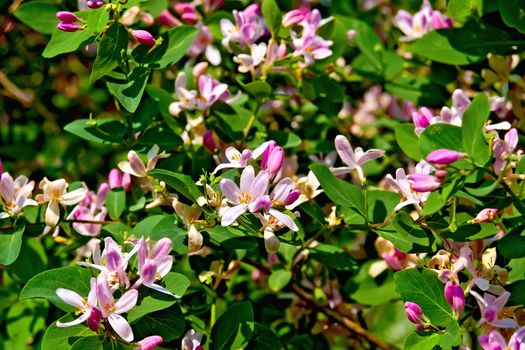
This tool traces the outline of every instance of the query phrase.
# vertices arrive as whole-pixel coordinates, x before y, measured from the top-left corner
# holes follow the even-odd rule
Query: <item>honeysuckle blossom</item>
[[[268,142],[262,154],[261,161],[261,169],[266,170],[270,173],[270,179],[273,179],[281,169],[284,159],[284,152],[282,147],[278,146],[276,142],[272,140]],[[253,152],[255,154],[254,158],[257,158],[257,150]]]
[[[94,192],[90,191],[82,201],[71,212],[68,216],[68,219],[75,219],[79,221],[86,221],[84,222],[74,222],[72,225],[75,230],[82,235],[94,237],[99,235],[102,225],[95,223],[91,223],[88,221],[97,222],[104,221],[107,214],[107,208],[104,206],[107,193],[109,190],[109,184],[103,183],[99,188],[96,195]]]
[[[396,178],[394,179],[389,173],[385,178],[389,185],[402,196],[402,201],[393,209],[396,211],[407,205],[413,204],[418,210],[422,210],[422,205],[426,200],[430,193],[428,192],[417,192],[412,187],[413,182],[406,176],[405,170],[400,168],[395,171]],[[435,169],[423,160],[416,165],[415,174],[428,174]]]
[[[199,32],[193,43],[188,50],[188,55],[191,57],[196,57],[203,53],[210,64],[217,66],[221,63],[221,58],[220,51],[216,47],[212,45],[213,40],[213,36],[208,27],[204,25],[199,25]]]
[[[500,328],[515,328],[516,324],[515,320],[508,318],[500,318],[500,313],[504,307],[510,297],[510,293],[506,291],[497,297],[493,295],[488,293],[484,293],[483,297],[475,291],[470,291],[470,294],[475,297],[479,305],[482,317],[478,323],[478,327],[486,323],[495,327]]]
[[[242,11],[233,10],[233,14],[236,23],[234,25],[229,19],[222,19],[220,22],[221,31],[224,37],[222,43],[224,47],[229,48],[229,43],[234,42],[243,47],[253,44],[261,37],[267,33],[268,31],[264,20],[260,13],[260,7],[256,4],[251,4]]]
[[[313,32],[303,31],[302,36],[298,36],[295,32],[291,32],[292,41],[292,45],[294,49],[293,56],[298,57],[303,56],[304,61],[299,63],[303,66],[307,66],[312,65],[315,61],[324,59],[332,55],[332,51],[330,48],[334,42],[330,40],[326,40]]]
[[[233,58],[234,62],[239,63],[238,71],[242,73],[252,72],[255,76],[255,70],[257,66],[261,64],[264,60],[266,55],[267,49],[267,45],[263,42],[264,43],[250,45],[250,49],[251,53],[249,54],[239,54]]]
[[[417,260],[417,256],[414,254],[408,254],[401,251],[391,242],[381,237],[377,237],[374,243],[378,256],[384,260],[374,262],[370,267],[368,273],[374,278],[386,269],[390,268],[396,271],[402,270],[408,267],[415,267]]]
[[[224,101],[229,97],[228,85],[220,83],[209,75],[200,75],[198,79],[198,87],[199,91],[193,90],[187,90],[186,86],[187,86],[186,76],[184,72],[180,72],[177,77],[175,84],[175,93],[178,101],[170,104],[169,110],[172,115],[177,116],[184,110],[192,110],[197,109],[204,112],[215,103],[220,100]]]
[[[118,169],[114,168],[109,172],[108,177],[108,182],[110,189],[122,188],[127,192],[131,190],[132,188],[132,184],[130,174],[125,172],[121,173]]]
[[[394,24],[406,35],[401,38],[402,41],[411,41],[420,38],[431,30],[435,30],[453,27],[453,23],[452,19],[442,14],[438,11],[433,10],[428,0],[425,0],[422,5],[420,11],[419,11],[413,15],[404,10],[399,10],[395,17]]]
[[[230,146],[225,151],[225,156],[228,161],[220,164],[216,167],[212,174],[216,174],[220,170],[228,168],[243,168],[247,166],[248,160],[252,158],[252,152],[246,149],[240,152],[235,148]]]
[[[267,201],[264,197],[267,193],[269,182],[269,172],[262,170],[255,177],[255,169],[251,166],[246,166],[242,172],[240,180],[240,187],[229,179],[222,179],[220,183],[221,193],[235,206],[226,208],[222,214],[221,223],[222,226],[229,226],[241,215],[247,211],[254,212],[258,211],[264,207]]]
[[[165,288],[154,283],[155,281],[164,277],[171,269],[173,262],[173,256],[169,255],[172,248],[172,241],[168,238],[163,238],[155,243],[147,239],[141,238],[137,244],[138,248],[138,267],[140,279],[135,282],[133,287],[136,288],[142,284],[147,287],[166,294],[179,298],[182,297],[173,294]]]
[[[142,188],[149,190],[153,190],[153,184],[151,178],[148,177],[147,172],[154,169],[159,159],[168,158],[171,155],[164,151],[159,154],[159,149],[158,145],[154,145],[147,153],[147,162],[146,167],[138,155],[134,150],[128,151],[128,161],[122,161],[118,163],[118,166],[123,172],[137,177]]]
[[[123,339],[129,342],[133,341],[134,336],[131,327],[128,322],[121,314],[126,313],[136,305],[138,296],[138,291],[134,289],[126,291],[116,302],[106,280],[104,279],[97,281],[97,293],[99,305],[104,319],[108,321],[110,326],[115,332],[118,335]]]
[[[522,328],[517,329],[510,338],[508,343],[498,330],[492,330],[488,335],[484,334],[478,337],[479,343],[484,350],[522,350],[525,346],[525,327],[520,327]]]
[[[60,205],[67,206],[73,205],[78,203],[84,199],[87,193],[86,188],[79,188],[68,193],[66,188],[70,185],[63,179],[53,181],[49,181],[46,177],[39,183],[39,188],[43,190],[43,194],[38,194],[36,197],[36,201],[41,204],[44,203],[48,203],[45,214],[45,222],[48,227],[54,227],[58,224],[60,217]]]
[[[127,27],[131,26],[140,20],[147,26],[152,26],[154,23],[154,17],[148,12],[140,10],[142,9],[138,6],[133,6],[125,11],[122,15],[119,21],[125,26]]]
[[[83,22],[85,21],[74,14],[74,13],[66,11],[61,11],[56,14],[57,19],[61,22],[56,26],[59,30],[67,32],[75,32],[79,30],[83,30],[86,26],[75,23],[77,22]]]
[[[93,9],[97,9],[105,5],[105,1],[103,0],[87,0],[86,3],[87,7]]]
[[[296,184],[296,187],[300,192],[299,196],[297,200],[291,204],[286,207],[291,210],[303,203],[308,202],[313,202],[313,199],[318,195],[324,191],[320,188],[319,190],[320,184],[318,180],[311,170],[307,175],[299,179]]]
[[[188,230],[188,247],[192,253],[199,250],[202,246],[203,240],[203,236],[198,230],[197,226],[199,223],[199,218],[202,213],[202,209],[196,204],[189,206],[175,199],[172,204],[173,207],[178,216],[182,219]]]
[[[334,175],[342,175],[350,172],[356,169],[359,179],[363,182],[365,178],[362,167],[365,163],[374,159],[382,157],[384,155],[384,151],[376,149],[367,150],[365,153],[362,148],[358,147],[354,150],[346,137],[342,135],[338,135],[335,140],[335,147],[338,154],[341,159],[346,165],[345,167],[333,168],[330,169]]]
[[[493,166],[496,173],[499,174],[504,170],[512,155],[518,143],[518,135],[517,130],[514,128],[505,133],[504,140],[498,139],[494,141],[493,148],[495,159]]]
[[[201,350],[203,349],[201,345],[202,337],[202,333],[198,332],[197,332],[193,329],[192,329],[187,332],[186,333],[183,338],[181,344],[181,350]]]
[[[97,278],[91,278],[90,285],[91,285],[91,289],[86,300],[74,291],[62,288],[58,288],[56,291],[57,296],[66,303],[73,306],[77,309],[76,314],[81,313],[80,317],[70,322],[63,323],[59,321],[56,322],[57,327],[62,328],[74,326],[86,321],[90,329],[94,331],[98,331],[100,322],[102,318],[102,312],[97,306]]]
[[[473,220],[470,221],[473,223],[479,223],[491,221],[495,216],[497,213],[498,209],[492,208],[486,208],[482,210],[481,210]]]
[[[152,350],[154,349],[159,345],[163,343],[163,339],[162,337],[157,335],[153,335],[145,338],[135,344],[135,349],[140,350]]]
[[[17,177],[14,181],[9,173],[5,172],[4,174],[0,173],[0,203],[5,212],[0,212],[0,219],[17,215],[25,206],[30,205],[34,206],[39,204],[36,201],[30,198],[35,184],[33,181],[29,181],[27,177],[22,175]],[[1,170],[1,163],[0,165],[0,172]]]
[[[200,18],[200,16],[194,4],[190,3],[176,3],[173,7],[175,11],[182,19],[185,22],[192,24],[199,22]]]
[[[405,310],[408,320],[414,324],[419,325],[428,322],[428,318],[424,315],[422,310],[420,306],[418,304],[411,302],[405,302],[404,307],[405,305]]]
[[[92,256],[93,263],[82,262],[78,262],[78,265],[95,268],[101,271],[98,279],[105,279],[113,291],[122,286],[129,288],[130,283],[126,271],[128,264],[130,258],[135,254],[139,247],[136,247],[128,253],[122,252],[122,248],[110,237],[106,237],[104,240],[104,249],[101,254],[99,243],[94,246]]]
[[[437,177],[432,175],[426,174],[410,174],[407,179],[411,181],[410,186],[411,190],[418,192],[430,192],[435,190],[441,187],[442,183]]]
[[[459,285],[448,281],[445,286],[444,292],[445,298],[457,317],[459,318],[461,315],[465,306],[465,298],[463,288]]]

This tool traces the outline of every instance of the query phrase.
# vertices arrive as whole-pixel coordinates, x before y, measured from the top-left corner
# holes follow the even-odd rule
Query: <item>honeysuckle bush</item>
[[[521,147],[525,119],[522,53],[525,49],[524,1],[399,1],[377,0],[341,1],[194,1],[142,0],[52,1],[39,0],[4,4],[0,82],[3,87],[0,159],[0,349],[278,349],[523,349],[525,345],[525,218],[525,161]]]

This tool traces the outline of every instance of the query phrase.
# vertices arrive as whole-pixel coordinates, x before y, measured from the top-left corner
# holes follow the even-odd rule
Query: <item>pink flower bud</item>
[[[141,44],[147,46],[153,46],[155,43],[155,39],[152,35],[152,34],[147,31],[143,30],[132,30],[131,33],[134,39]]]
[[[278,59],[285,57],[287,53],[287,48],[285,44],[283,43],[281,43],[278,48],[277,51],[277,58],[280,58]]]
[[[88,0],[86,3],[87,6],[91,9],[97,9],[104,5],[105,3],[105,1],[101,0]]]
[[[161,336],[155,335],[154,336],[150,336],[145,338],[137,343],[138,346],[135,348],[138,350],[151,350],[163,343],[163,339]]]
[[[409,181],[410,180],[414,182],[410,185],[412,190],[418,192],[428,192],[433,191],[440,187],[441,183],[437,177],[431,175],[423,174],[412,174],[408,176]]]
[[[261,168],[270,172],[270,177],[273,178],[280,170],[284,160],[284,152],[281,146],[277,146],[276,141],[270,141],[267,147],[262,155],[261,164]]]
[[[70,23],[83,21],[78,17],[74,13],[66,11],[59,11],[61,12],[57,12],[56,15],[57,19],[64,23]]]
[[[122,186],[126,192],[127,192],[131,191],[133,186],[132,184],[131,175],[128,173],[124,173],[122,179]]]
[[[455,151],[446,149],[439,149],[434,151],[427,155],[427,161],[434,164],[441,165],[446,165],[454,162],[465,157],[467,154]]]
[[[122,177],[121,172],[117,169],[115,168],[110,171],[108,176],[109,186],[112,189],[118,188],[122,187]]]
[[[444,291],[445,297],[452,309],[459,318],[465,306],[465,298],[464,293],[462,287],[453,283],[449,281],[446,283]]]
[[[405,309],[407,317],[409,321],[415,324],[422,324],[423,322],[423,318],[424,316],[422,310],[419,306],[418,304],[411,302],[405,302]]]
[[[218,149],[217,148],[215,141],[214,141],[212,132],[209,130],[208,130],[204,133],[203,138],[203,145],[212,153],[216,153],[214,152]]]
[[[179,20],[178,20],[171,14],[169,10],[165,9],[160,15],[159,14],[158,21],[160,24],[170,28],[175,27],[181,24]]]
[[[85,29],[83,28],[85,27],[74,23],[66,23],[62,22],[57,25],[57,28],[62,31],[69,32],[74,32]]]
[[[442,169],[435,171],[435,175],[438,180],[442,182],[447,178],[448,174],[448,172],[446,170]]]
[[[300,190],[296,190],[298,189],[291,191],[286,198],[283,204],[286,206],[293,204],[299,197],[300,195]]]
[[[429,125],[431,120],[434,116],[431,110],[425,107],[422,107],[419,112],[413,112],[412,117],[414,125],[418,128],[425,128]]]
[[[96,307],[93,307],[90,312],[90,314],[87,319],[86,322],[88,326],[92,331],[97,332],[98,332],[100,325],[100,324],[102,317],[102,313],[100,309]]]
[[[106,183],[102,183],[99,187],[98,191],[97,192],[97,203],[101,203],[105,202],[107,194],[110,188],[108,184]]]
[[[184,22],[191,23],[193,24],[198,22],[200,18],[195,6],[189,3],[177,3],[174,7],[175,12],[180,15]]]
[[[498,210],[493,208],[486,208],[482,210],[481,210],[477,215],[472,221],[472,222],[477,223],[481,223],[490,221],[494,218],[497,213]]]
[[[305,18],[305,10],[301,8],[297,9],[294,9],[287,13],[283,16],[282,23],[284,27],[291,27],[298,24],[304,20]]]

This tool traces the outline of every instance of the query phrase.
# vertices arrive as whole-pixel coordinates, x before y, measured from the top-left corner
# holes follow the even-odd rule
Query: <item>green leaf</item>
[[[267,82],[259,80],[250,82],[246,84],[243,84],[238,77],[237,81],[239,82],[243,89],[247,91],[250,94],[257,98],[265,98],[271,96],[273,90],[272,88]]]
[[[421,160],[421,156],[418,147],[415,146],[419,143],[419,139],[414,130],[414,125],[411,123],[402,123],[404,124],[399,124],[394,127],[396,141],[405,154],[411,158],[417,161]]]
[[[129,77],[124,77],[120,76],[120,80],[107,79],[107,85],[109,90],[118,100],[127,111],[134,113],[138,107],[142,97],[148,79],[151,71],[147,68],[141,66],[134,68]]]
[[[190,176],[184,174],[176,173],[171,171],[160,169],[154,169],[150,171],[147,174],[154,177],[161,181],[165,181],[167,185],[171,187],[191,201],[196,202],[198,198],[202,197],[202,193],[193,180]]]
[[[126,208],[126,192],[122,188],[118,189],[112,189],[107,193],[106,202],[106,207],[108,211],[109,216],[114,219],[118,219],[123,212]]]
[[[85,20],[86,27],[82,30],[74,32],[65,32],[55,28],[53,34],[42,55],[45,58],[51,58],[61,54],[75,51],[87,44],[93,42],[97,34],[98,33],[103,30],[109,19],[109,13],[104,7],[98,8],[100,9],[75,12],[77,16]]]
[[[0,264],[6,265],[10,265],[16,260],[19,255],[22,243],[22,236],[25,230],[25,226],[18,227],[20,228],[7,230],[2,232],[8,232],[0,234]]]
[[[95,120],[83,119],[79,119],[67,124],[63,129],[83,139],[93,142],[105,144],[118,144],[122,143],[126,130],[125,126],[120,121],[109,119],[99,119]]]
[[[164,342],[168,342],[182,335],[185,329],[185,323],[184,316],[177,310],[170,309],[166,309],[154,313],[148,314],[141,318],[140,320],[133,324],[135,338],[138,339],[153,335],[158,335],[163,338]]]
[[[382,223],[386,218],[392,211],[399,202],[399,195],[395,192],[376,190],[368,190],[368,213],[369,221],[373,223]]]
[[[47,329],[42,340],[42,350],[72,350],[74,344],[85,337],[92,336],[96,334],[87,327],[84,323],[75,326],[63,328],[59,328],[56,326],[56,322],[52,322],[50,326]],[[70,315],[67,315],[57,320],[63,323],[70,322],[77,318]]]
[[[296,134],[292,132],[287,131],[275,130],[269,130],[268,133],[268,139],[276,141],[278,145],[285,149],[297,147],[301,145],[302,139]]]
[[[252,236],[248,236],[245,231],[236,228],[230,227],[225,227],[218,225],[206,230],[210,235],[210,241],[218,245],[223,248],[232,250],[237,249],[255,250],[259,245],[256,239]]]
[[[369,273],[371,267],[374,262],[375,261],[369,260],[361,266],[358,273],[353,278],[349,279],[344,287],[344,291],[349,293],[353,300],[364,305],[373,305],[371,306],[381,305],[393,300],[400,298],[396,290],[393,278],[393,271],[389,269],[377,279],[372,278]],[[403,312],[405,320],[407,315]]]
[[[38,333],[46,328],[46,321],[49,305],[47,301],[43,300],[23,300],[25,301],[20,301],[11,306],[6,316],[6,329],[10,339],[13,343],[21,346],[15,346],[15,349],[27,349],[27,344],[33,343],[35,337]]]
[[[502,54],[506,55],[522,51],[525,47],[525,40],[516,40],[506,32],[484,23],[470,22],[461,28],[456,28],[444,29],[430,32],[412,44],[407,51],[430,59],[434,61],[452,65],[467,65],[485,60],[488,53]]]
[[[424,314],[430,319],[431,323],[437,326],[447,326],[454,317],[444,295],[444,286],[435,272],[427,269],[419,270],[415,268],[409,268],[395,273],[394,278],[395,284],[404,302],[410,301],[418,304],[421,308]]]
[[[90,82],[94,82],[116,68],[121,60],[127,48],[129,39],[127,30],[119,23],[116,23],[109,27],[104,34],[99,44],[97,52],[97,56],[94,62],[90,78]]]
[[[78,341],[74,342],[71,348],[73,350],[81,350],[85,349],[96,350],[102,350],[104,349],[103,340],[104,338],[100,336],[94,335],[89,335],[91,336],[86,336],[79,339]]]
[[[188,288],[191,284],[190,280],[182,274],[173,272],[169,272],[163,279],[164,282],[167,289],[175,295],[179,297],[183,296]]]
[[[63,288],[72,290],[76,292],[80,295],[86,297],[91,289],[90,284],[91,274],[88,269],[77,267],[64,267],[45,271],[31,278],[21,291],[20,296],[20,300],[35,298],[45,298],[64,311],[69,312],[77,310],[74,307],[66,303],[56,295],[56,288]]]
[[[283,347],[278,336],[275,333],[269,326],[261,323],[254,323],[254,331],[252,335],[249,343],[246,349],[259,350],[271,350],[282,349]]]
[[[159,46],[153,49],[142,45],[139,45],[132,53],[137,62],[148,64],[149,68],[162,69],[178,62],[187,52],[189,48],[194,41],[198,33],[198,29],[192,26],[178,26],[161,35],[162,42]]]
[[[233,305],[229,306],[213,326],[211,336],[211,348],[215,350],[238,349],[245,348],[248,343],[249,342],[254,329],[254,315],[252,305],[248,300],[244,302],[234,303]]]
[[[341,248],[333,245],[325,244],[320,243],[314,248],[308,250],[309,254],[309,257],[321,263],[327,267],[332,268],[338,270],[354,270],[356,267],[356,263],[353,257]]]
[[[7,267],[7,271],[15,280],[26,283],[30,279],[37,274],[46,270],[48,263],[48,257],[40,239],[33,237],[22,236],[22,242],[21,249],[17,259],[12,264]],[[31,265],[30,269],[26,268]]]
[[[444,148],[447,149],[463,152],[462,141],[462,132],[460,127],[448,124],[440,123],[428,126],[420,136],[419,141],[419,149],[421,156],[425,158],[431,152],[435,150]]]
[[[385,89],[389,92],[397,97],[408,100],[416,104],[421,105],[435,106],[441,104],[445,97],[443,88],[431,81],[428,76],[403,75],[390,80],[385,85]]]
[[[471,14],[471,9],[474,4],[475,0],[449,0],[447,4],[447,14],[455,20],[458,21],[463,21],[468,18]]]
[[[392,242],[399,249],[404,252],[432,252],[432,248],[431,246],[434,240],[432,235],[429,234],[418,225],[414,221],[408,213],[400,212],[394,217],[393,226],[395,229],[395,233],[391,234],[381,234],[385,231],[378,230],[377,233]]]
[[[155,126],[148,129],[141,135],[136,146],[141,147],[150,148],[155,144],[159,146],[160,150],[172,150],[177,147],[183,144],[183,141],[180,136],[173,131],[173,130],[162,125],[158,125],[160,126]]]
[[[512,259],[522,258],[525,257],[525,236],[513,234],[509,234],[498,240],[498,249],[501,254],[502,255],[507,258]]]
[[[502,18],[505,24],[510,27],[514,28],[521,32],[525,34],[525,22],[523,19],[523,12],[525,8],[525,0],[498,0],[499,6],[499,11]]]
[[[52,34],[60,21],[56,18],[56,14],[59,10],[56,5],[48,2],[40,1],[33,1],[31,2],[24,3],[14,12],[14,16],[23,23],[38,32],[45,34]]]
[[[424,332],[426,333],[413,333],[406,338],[403,348],[405,350],[432,350],[435,346],[439,344],[440,340],[440,335],[437,333]]]
[[[144,316],[151,313],[161,310],[165,309],[173,305],[176,301],[176,299],[169,295],[164,293],[156,292],[152,290],[147,288],[143,288],[140,293],[140,297],[136,306],[131,309],[127,314],[127,319],[130,324],[134,323]]]
[[[353,40],[362,53],[373,66],[377,72],[381,72],[383,68],[381,53],[384,49],[382,43],[375,30],[365,22],[352,18],[341,16],[336,16],[335,19],[336,22],[340,21],[343,22],[347,30],[354,29],[356,34]]]
[[[268,28],[273,37],[276,37],[281,27],[282,15],[280,10],[275,0],[263,0],[261,8],[262,13],[266,22]]]
[[[366,218],[366,214],[364,208],[364,197],[361,189],[355,185],[335,177],[325,165],[319,164],[311,164],[310,168],[313,172],[320,183],[327,196],[335,203],[339,205],[354,208],[362,216]]]
[[[271,290],[275,292],[279,291],[280,290],[286,286],[291,280],[292,276],[291,272],[283,269],[279,269],[279,270],[272,271],[272,272],[268,280],[268,285]]]
[[[172,215],[153,215],[147,217],[138,223],[129,233],[131,235],[137,237],[148,237],[153,240],[157,241],[163,238],[170,238],[173,243],[173,251],[179,254],[187,254],[189,250],[186,243],[187,232],[174,224],[176,218]]]
[[[463,150],[481,165],[485,165],[490,158],[489,148],[485,140],[483,132],[483,128],[490,114],[490,103],[488,97],[483,93],[479,93],[474,99],[465,112],[464,112],[461,130],[462,132]]]

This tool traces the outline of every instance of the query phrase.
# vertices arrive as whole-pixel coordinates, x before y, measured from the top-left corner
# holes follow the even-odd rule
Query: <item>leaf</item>
[[[275,0],[263,0],[261,8],[262,13],[265,20],[268,28],[273,37],[276,37],[281,27],[282,15],[280,10]]]
[[[418,333],[413,333],[406,338],[403,348],[405,350],[432,350],[435,346],[439,344],[440,339],[440,335],[437,333],[432,333],[426,332],[422,334]]]
[[[447,14],[455,20],[458,21],[463,21],[468,18],[471,14],[471,7],[474,0],[450,0],[447,5]]]
[[[425,158],[431,152],[435,150],[444,148],[447,149],[463,152],[462,141],[462,132],[460,127],[448,124],[439,123],[428,126],[420,136],[419,141],[419,149],[421,156]]]
[[[483,132],[483,128],[490,114],[490,103],[488,97],[483,93],[479,93],[468,107],[464,113],[461,130],[462,132],[463,150],[481,165],[485,165],[490,160],[490,153],[489,148],[485,140]]]
[[[252,236],[248,236],[244,231],[231,227],[225,227],[218,225],[206,230],[210,235],[210,241],[218,245],[223,248],[232,250],[237,249],[241,249],[252,250],[256,249],[259,245],[256,239]]]
[[[67,124],[63,129],[83,139],[93,142],[105,144],[118,144],[122,143],[126,130],[125,126],[120,121],[109,119],[99,119],[95,120],[83,119],[79,119]]]
[[[442,87],[434,83],[426,76],[403,75],[395,78],[385,84],[385,89],[389,92],[397,97],[408,100],[419,105],[436,106],[441,104],[445,97]]]
[[[176,218],[172,215],[154,215],[147,217],[138,223],[129,233],[130,235],[138,237],[148,237],[153,240],[157,241],[164,237],[169,238],[173,241],[173,246],[172,250],[179,254],[187,254],[189,251],[186,242],[187,232],[174,224]]]
[[[109,216],[114,219],[118,219],[126,208],[126,192],[122,188],[118,189],[111,189],[107,194],[105,205],[108,211]]]
[[[195,39],[199,31],[198,29],[192,26],[179,26],[172,29],[162,35],[162,43],[157,47],[153,49],[142,45],[140,45],[132,52],[133,56],[137,62],[148,64],[150,68],[158,69],[162,69],[168,66],[176,63],[185,55]]]
[[[20,300],[35,298],[45,298],[64,311],[67,312],[75,311],[76,308],[66,303],[56,295],[56,288],[63,288],[72,290],[86,298],[90,290],[90,281],[91,275],[88,269],[77,267],[63,267],[45,271],[31,278],[21,291],[20,296]]]
[[[12,229],[2,232],[8,232],[0,234],[0,264],[5,265],[10,265],[16,260],[19,255],[22,243],[22,236],[25,230],[25,226],[21,225],[18,229]]]
[[[400,212],[394,217],[393,226],[396,232],[392,235],[385,235],[385,238],[391,241],[399,249],[404,252],[432,252],[432,248],[431,246],[434,240],[432,235],[430,235],[418,225],[414,221],[408,213]],[[383,236],[381,233],[382,231],[378,230],[377,233]]]
[[[148,129],[141,135],[136,146],[141,147],[150,148],[154,145],[159,146],[160,150],[171,150],[183,144],[183,141],[180,136],[173,131],[173,130],[162,125],[159,125]]]
[[[513,234],[509,234],[498,240],[498,249],[501,254],[502,255],[507,258],[512,259],[522,258],[525,257],[525,236]]]
[[[96,58],[94,62],[90,78],[90,82],[94,82],[115,69],[122,59],[123,53],[127,48],[129,39],[127,30],[119,23],[116,23],[109,27],[104,34],[99,44]]]
[[[279,269],[279,270],[272,271],[272,272],[268,280],[268,285],[271,290],[275,292],[279,291],[280,290],[286,286],[291,280],[292,276],[291,272],[283,269]]]
[[[354,29],[356,32],[355,36],[353,40],[362,53],[373,66],[377,72],[381,72],[383,69],[381,53],[384,49],[381,41],[374,29],[364,22],[356,19],[342,16],[336,16],[335,19],[336,22],[340,21],[343,22],[347,30]]]
[[[433,271],[425,269],[421,270],[414,268],[410,268],[394,273],[394,280],[397,288],[404,302],[410,301],[418,304],[421,308],[424,314],[430,319],[431,323],[437,326],[447,326],[453,318],[450,307],[447,302],[444,296],[444,285],[438,278],[437,274]]]
[[[82,30],[74,32],[65,32],[55,28],[52,36],[42,54],[44,58],[51,58],[61,54],[76,51],[81,47],[94,41],[96,34],[102,31],[109,19],[109,13],[104,7],[98,8],[100,9],[75,12],[76,15],[86,21],[86,27]]]
[[[525,0],[498,0],[500,14],[505,24],[510,27],[514,28],[521,32],[525,34],[525,23],[523,19],[523,11],[525,8]]]
[[[11,342],[20,346],[15,346],[14,349],[27,349],[27,344],[33,343],[35,336],[45,329],[46,329],[46,317],[47,319],[49,305],[47,301],[43,300],[23,300],[25,301],[20,301],[11,306],[6,316],[6,326],[5,328]]]
[[[48,261],[48,257],[40,239],[33,237],[22,236],[22,243],[20,253],[15,261],[7,267],[7,270],[11,276],[16,280],[24,283],[37,274],[47,269]],[[27,266],[31,266],[30,270]]]
[[[81,350],[85,349],[96,350],[103,350],[104,348],[103,343],[103,339],[101,336],[93,335],[89,335],[91,336],[86,336],[81,338],[72,345],[71,349],[74,350]]]
[[[444,29],[430,32],[412,44],[407,51],[430,59],[434,61],[452,65],[467,65],[485,60],[488,53],[492,53],[506,55],[522,51],[525,47],[525,41],[512,38],[508,33],[485,23],[470,22],[461,28],[456,28]]]
[[[316,177],[320,183],[327,196],[335,203],[339,205],[354,208],[362,216],[366,218],[366,214],[364,208],[364,197],[360,188],[355,185],[335,177],[325,165],[319,164],[311,164],[309,168],[313,171]]]
[[[421,156],[418,147],[415,146],[419,143],[419,139],[414,130],[414,125],[411,123],[403,123],[395,126],[394,129],[395,133],[396,141],[405,154],[411,158],[417,161],[421,160]]]
[[[278,145],[285,149],[297,147],[301,145],[302,139],[296,134],[292,132],[287,131],[275,130],[268,130],[268,139],[276,141]]]
[[[249,343],[246,349],[259,350],[274,350],[283,348],[279,338],[272,329],[268,326],[264,324],[260,323],[254,323],[254,331],[252,335]]]
[[[213,326],[211,334],[211,348],[215,350],[238,349],[245,348],[248,343],[249,342],[254,329],[254,315],[252,305],[248,300],[244,302],[235,303],[229,306]]]
[[[168,342],[182,335],[185,328],[185,321],[183,316],[179,311],[171,309],[171,308],[145,315],[137,322],[133,324],[135,338],[138,339],[153,335],[158,335],[162,337],[164,342]]]
[[[259,80],[250,82],[246,84],[244,84],[239,80],[241,79],[237,79],[237,80],[240,84],[244,90],[245,90],[250,94],[257,98],[265,98],[271,96],[273,90],[272,88],[267,82]]]
[[[130,75],[122,80],[113,80],[107,79],[107,85],[109,90],[118,100],[127,111],[134,113],[138,107],[142,97],[148,79],[151,71],[147,68],[141,66],[134,68]]]
[[[24,3],[14,12],[14,16],[23,23],[38,32],[45,34],[52,34],[60,21],[56,18],[56,14],[59,10],[57,6],[51,3],[42,1],[31,1],[33,2]]]
[[[399,195],[393,192],[377,190],[368,190],[368,215],[370,223],[382,223],[386,218],[392,211],[399,202]]]
[[[140,293],[140,297],[136,306],[133,307],[127,314],[127,319],[130,324],[134,323],[144,316],[157,311],[166,309],[171,306],[176,302],[176,299],[169,295],[164,293],[156,292],[148,288],[144,287]]]
[[[320,243],[314,248],[308,250],[309,254],[309,257],[321,263],[327,267],[332,268],[338,270],[354,270],[356,267],[356,263],[353,257],[347,253],[341,248],[333,245],[325,244]]]
[[[55,321],[47,329],[42,340],[42,350],[72,350],[74,343],[88,336],[92,336],[96,334],[87,327],[84,323],[75,326],[63,328],[58,328]],[[72,321],[77,317],[72,317],[71,315],[67,315],[57,320],[63,323]]]
[[[163,279],[164,282],[167,289],[175,295],[181,297],[183,296],[188,288],[191,284],[190,280],[182,274],[173,272],[169,272]]]
[[[156,178],[161,181],[165,181],[167,185],[173,188],[178,192],[193,202],[197,202],[197,199],[203,196],[200,190],[190,176],[184,174],[176,173],[171,171],[160,169],[152,169],[147,174]]]

